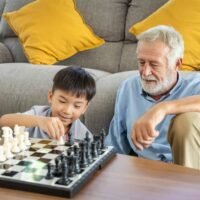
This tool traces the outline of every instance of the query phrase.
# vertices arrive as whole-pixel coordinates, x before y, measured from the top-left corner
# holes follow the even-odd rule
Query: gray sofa
[[[15,112],[21,112],[27,110],[33,105],[37,105],[47,104],[47,92],[52,83],[52,78],[58,70],[69,65],[78,65],[87,69],[94,75],[97,85],[97,94],[91,103],[89,108],[83,119],[85,123],[94,134],[98,134],[99,130],[104,127],[107,131],[113,112],[116,92],[119,85],[123,80],[132,75],[137,73],[137,66],[135,50],[137,41],[135,37],[128,32],[130,26],[146,17],[168,0],[77,0],[77,6],[85,20],[92,28],[96,34],[105,39],[106,43],[98,48],[79,53],[70,58],[60,62],[52,66],[36,65],[29,64],[24,54],[18,39],[14,33],[7,24],[4,19],[0,18],[0,107],[0,116],[6,113]],[[34,0],[0,0],[0,17],[3,12],[15,10]]]

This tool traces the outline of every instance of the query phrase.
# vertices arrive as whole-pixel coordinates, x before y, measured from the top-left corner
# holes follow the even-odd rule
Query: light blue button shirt
[[[200,94],[200,73],[192,73],[194,74],[180,75],[179,73],[179,77],[177,83],[170,92],[163,96],[157,101],[152,98],[145,93],[142,89],[139,75],[134,76],[124,81],[121,85],[118,91],[116,99],[115,108],[115,112],[109,128],[109,132],[105,142],[107,146],[108,145],[113,145],[118,153],[125,154],[129,154],[132,148],[134,152],[138,153],[138,156],[154,160],[164,160],[167,162],[172,162],[172,155],[170,146],[167,140],[167,135],[170,122],[174,115],[170,115],[166,116],[162,122],[157,125],[156,130],[158,130],[160,134],[155,140],[150,147],[143,150],[137,150],[131,139],[131,134],[133,126],[136,120],[140,117],[153,106],[157,103],[164,101],[168,101],[182,98],[187,96],[198,95]]]

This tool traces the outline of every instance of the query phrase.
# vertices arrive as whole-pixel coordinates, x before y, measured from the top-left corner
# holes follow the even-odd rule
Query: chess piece
[[[48,180],[55,178],[54,177],[51,170],[52,170],[52,166],[49,162],[47,165],[47,171],[48,169],[46,176],[44,177]]]
[[[72,146],[74,143],[72,138],[72,134],[69,130],[68,136],[68,140],[65,144],[67,145],[65,146]]]
[[[88,164],[86,156],[86,147],[85,143],[86,145],[85,141],[81,141],[79,145],[80,145],[80,168],[85,168],[89,165]]]
[[[94,140],[91,144],[91,154],[93,158],[97,158],[98,157],[97,144]]]
[[[24,134],[22,131],[18,137],[19,143],[19,149],[22,151],[26,150],[26,146],[24,142]]]
[[[65,143],[63,135],[62,137],[61,135],[58,141],[57,139],[57,145],[64,145]]]
[[[24,142],[26,146],[30,146],[31,145],[31,141],[29,139],[29,133],[30,132],[26,131],[24,133]]]
[[[20,152],[20,148],[18,146],[18,139],[17,138],[13,138],[12,149],[10,150],[14,153],[19,153]]]
[[[4,154],[6,158],[7,159],[9,159],[15,156],[11,153],[11,147],[10,138],[10,134],[12,130],[11,131],[10,127],[2,127],[3,132],[3,136],[2,137],[4,138],[4,142],[3,146]]]
[[[5,154],[4,156],[4,151],[3,146],[0,146],[0,162],[4,162],[6,159]]]
[[[100,135],[100,139],[101,143],[100,141],[101,145],[100,146],[101,150],[105,149],[104,141],[106,136],[106,133],[104,129],[102,129]]]
[[[72,181],[68,178],[68,166],[66,161],[65,158],[61,164],[62,172],[62,178],[57,181],[56,183],[62,185],[70,185],[68,184]]]
[[[60,158],[58,157],[56,158],[55,159],[55,169],[53,173],[54,176],[56,177],[60,177],[62,173],[61,172],[60,168],[59,167],[59,162]]]
[[[10,159],[14,157],[14,156],[11,152],[11,144],[10,143],[6,143],[3,147],[4,149],[5,157],[8,159]]]

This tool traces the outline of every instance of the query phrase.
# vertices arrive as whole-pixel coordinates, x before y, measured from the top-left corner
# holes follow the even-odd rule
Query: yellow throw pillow
[[[37,0],[33,2],[26,5],[17,11],[5,13],[3,16],[13,30],[19,38],[23,47],[25,53],[30,63],[37,64],[53,64],[58,61],[63,60],[71,56],[80,51],[86,50],[97,47],[103,44],[104,40],[94,34],[92,30],[85,24],[82,18],[76,9],[75,5],[73,0]]]
[[[146,30],[152,27],[159,25],[168,25],[173,27],[180,32],[183,37],[185,46],[185,50],[184,55],[183,64],[181,68],[183,70],[200,70],[200,0],[170,0],[155,12],[147,18],[140,22],[132,26],[129,31],[133,34],[137,35]]]

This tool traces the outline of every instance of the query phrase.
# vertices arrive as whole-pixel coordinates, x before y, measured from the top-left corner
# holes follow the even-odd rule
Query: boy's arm
[[[200,112],[200,96],[190,96],[192,97],[188,97],[177,100],[163,102],[159,103],[154,106],[140,118],[139,118],[135,124],[134,123],[133,130],[131,136],[132,139],[137,148],[142,150],[144,147],[148,147],[154,140],[159,134],[155,129],[158,124],[165,118],[165,116],[172,114],[174,115],[183,113],[188,112]]]
[[[50,117],[38,116],[23,114],[5,114],[7,115],[3,115],[0,119],[0,127],[4,126],[8,126],[12,128],[16,125],[28,127],[36,127],[36,126],[40,128],[50,136],[48,137],[55,139],[59,139],[60,137],[60,136],[64,135],[65,130],[63,125],[59,118],[55,117]]]

